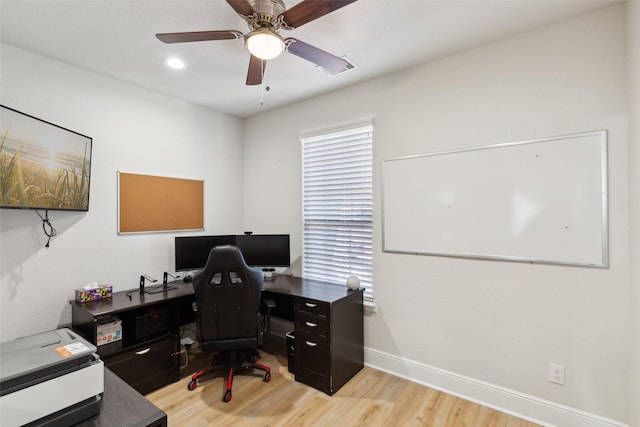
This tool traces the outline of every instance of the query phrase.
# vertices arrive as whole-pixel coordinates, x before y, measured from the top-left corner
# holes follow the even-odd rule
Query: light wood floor
[[[187,391],[188,377],[199,366],[208,365],[210,358],[194,351],[190,359],[190,366],[183,370],[183,379],[146,395],[148,399],[167,413],[170,427],[187,426],[191,427],[216,425],[235,426],[368,426],[495,427],[532,427],[537,425],[503,413],[394,376],[368,367],[362,370],[332,397],[296,381],[287,368],[286,347],[284,341],[271,338],[270,344],[266,345],[261,362],[271,367],[271,382],[262,382],[262,375],[239,375],[234,378],[233,397],[229,403],[222,402],[225,381],[221,375],[205,376],[194,391]]]

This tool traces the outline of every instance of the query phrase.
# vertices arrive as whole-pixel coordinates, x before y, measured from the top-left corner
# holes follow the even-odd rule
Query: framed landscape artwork
[[[0,106],[0,208],[84,211],[88,211],[89,204],[92,138],[47,122],[4,106]]]

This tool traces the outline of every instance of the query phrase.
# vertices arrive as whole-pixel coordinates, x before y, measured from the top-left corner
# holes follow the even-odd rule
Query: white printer
[[[0,343],[0,425],[7,427],[30,425],[36,426],[72,425],[99,413],[104,387],[104,365],[96,353],[96,347],[69,329],[64,328]]]

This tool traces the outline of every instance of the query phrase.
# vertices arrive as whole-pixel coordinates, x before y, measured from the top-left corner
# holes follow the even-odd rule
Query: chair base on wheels
[[[213,359],[211,367],[201,370],[193,374],[187,388],[191,391],[197,387],[198,382],[198,378],[210,372],[222,370],[227,370],[227,375],[226,388],[223,397],[223,402],[229,402],[232,398],[232,393],[233,377],[237,374],[244,370],[260,370],[265,372],[263,378],[263,382],[269,382],[271,378],[270,367],[257,363],[257,361],[260,357],[255,349],[248,351],[231,351],[218,354]]]

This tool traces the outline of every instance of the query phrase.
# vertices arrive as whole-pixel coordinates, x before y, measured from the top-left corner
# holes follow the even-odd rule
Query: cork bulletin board
[[[204,181],[126,173],[118,172],[118,234],[131,233],[204,229]]]

